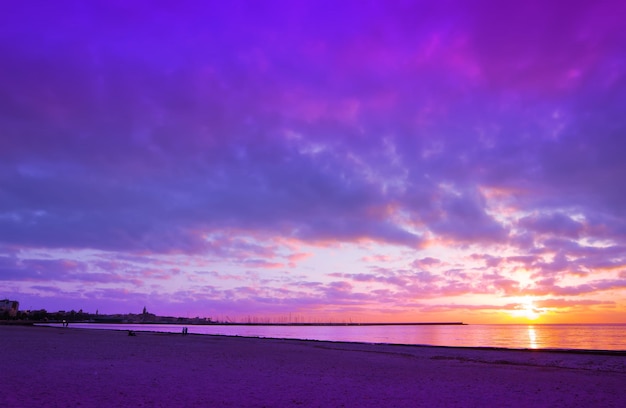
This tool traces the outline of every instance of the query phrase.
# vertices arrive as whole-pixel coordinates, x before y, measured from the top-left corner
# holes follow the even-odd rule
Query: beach
[[[72,406],[128,407],[211,406],[230,407],[395,407],[444,406],[557,407],[623,407],[626,379],[626,355],[617,353],[584,353],[412,346],[250,338],[206,335],[191,335],[138,332],[134,337],[123,331],[21,326],[0,326],[3,342],[0,399],[4,407],[65,407]]]

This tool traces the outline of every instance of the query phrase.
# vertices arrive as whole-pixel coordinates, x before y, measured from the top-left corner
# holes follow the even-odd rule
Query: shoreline
[[[6,407],[95,405],[104,406],[192,406],[328,406],[365,407],[384,406],[590,406],[617,407],[623,405],[623,385],[626,381],[626,358],[622,355],[606,355],[552,351],[469,348],[278,339],[203,334],[183,336],[179,333],[140,332],[130,337],[125,330],[79,329],[35,326],[0,326],[0,334],[5,341],[4,369],[7,374],[4,387],[0,387],[0,400],[7,401]]]
[[[457,349],[465,349],[488,350],[543,352],[602,355],[626,356],[626,349],[603,349],[555,347],[514,347],[498,346],[454,345],[419,343],[376,342],[357,340],[339,340],[308,338],[288,337],[276,337],[260,335],[233,334],[215,333],[198,333],[191,332],[187,334],[206,336],[220,336],[265,339],[291,340],[314,341],[324,341],[334,343],[345,343],[383,345],[391,345],[425,347],[435,347]],[[107,323],[91,323],[77,322],[69,326],[73,329],[88,330],[108,330],[125,332],[132,331],[139,333],[159,333],[180,334],[180,331],[155,330],[145,329],[143,327],[156,326],[170,327],[175,326],[179,329],[185,327],[193,327],[198,325],[172,324],[157,324],[145,323],[137,324],[133,323],[121,324],[114,324],[118,327],[105,327]],[[62,328],[56,323],[36,323],[31,326],[40,327],[45,327]],[[236,325],[210,325],[213,326],[238,326]],[[89,325],[94,327],[86,327],[79,325]],[[119,328],[125,325],[129,328]],[[95,327],[101,325],[101,327]]]

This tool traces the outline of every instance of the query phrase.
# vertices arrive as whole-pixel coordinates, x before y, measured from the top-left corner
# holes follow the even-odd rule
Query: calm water
[[[76,328],[88,328],[122,330],[171,332],[181,333],[183,327],[188,327],[189,333],[200,334],[212,334],[272,338],[281,338],[399,344],[477,347],[528,348],[588,349],[599,350],[619,350],[626,351],[626,324],[596,325],[470,325],[430,326],[247,326],[219,325],[197,326],[146,324],[100,324],[76,323],[69,326]]]

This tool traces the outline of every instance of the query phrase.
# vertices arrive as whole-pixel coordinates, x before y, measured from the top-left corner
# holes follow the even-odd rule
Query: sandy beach
[[[0,326],[3,342],[0,399],[4,407],[171,407],[199,406],[204,407],[276,407],[295,406],[318,407],[469,407],[489,406],[512,407],[621,407],[625,404],[626,355],[449,348],[263,339],[201,335],[164,334],[139,332],[133,337],[122,331],[20,326]]]

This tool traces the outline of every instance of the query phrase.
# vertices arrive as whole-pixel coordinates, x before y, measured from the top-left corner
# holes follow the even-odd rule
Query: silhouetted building
[[[18,301],[14,301],[7,299],[3,299],[5,300],[0,300],[0,315],[2,315],[6,314],[10,317],[16,317],[17,313],[19,309],[19,303]]]

